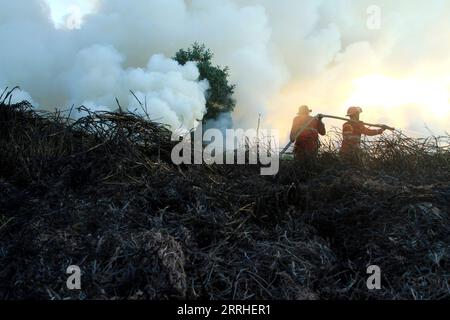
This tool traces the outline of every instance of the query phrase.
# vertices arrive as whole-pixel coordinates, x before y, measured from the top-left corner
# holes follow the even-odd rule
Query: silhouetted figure
[[[360,114],[362,113],[362,109],[359,107],[349,107],[347,114],[351,121],[344,123],[343,128],[343,139],[342,146],[340,150],[340,155],[350,160],[358,158],[360,154],[360,150],[361,140],[362,135],[373,136],[379,135],[383,133],[386,129],[371,129],[365,126],[360,120]]]
[[[321,118],[317,118],[310,116],[311,111],[308,106],[301,106],[298,111],[297,116],[294,118],[290,136],[291,142],[295,142],[294,151],[294,156],[296,160],[302,161],[316,157],[319,149],[319,135],[326,135],[326,130]],[[298,131],[304,127],[304,130],[296,137]]]

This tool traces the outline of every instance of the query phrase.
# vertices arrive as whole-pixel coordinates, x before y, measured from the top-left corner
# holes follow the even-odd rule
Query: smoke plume
[[[343,114],[350,104],[362,105],[365,119],[371,122],[382,121],[411,130],[424,132],[425,124],[440,133],[450,125],[449,77],[450,5],[447,0],[413,1],[364,0],[352,1],[318,0],[138,0],[59,1],[59,8],[64,1],[72,8],[64,13],[58,23],[53,22],[56,8],[54,0],[1,0],[0,23],[0,38],[2,42],[0,53],[0,87],[19,85],[26,91],[16,98],[30,98],[42,108],[58,108],[83,104],[93,108],[115,107],[115,97],[132,108],[141,109],[129,90],[133,90],[141,101],[146,100],[150,114],[173,126],[192,126],[204,113],[207,83],[197,81],[198,71],[193,63],[182,67],[169,59],[178,49],[188,47],[195,41],[203,43],[215,53],[215,63],[230,66],[231,81],[237,85],[236,95],[237,107],[233,115],[235,125],[241,127],[255,127],[260,112],[265,125],[287,132],[297,107],[307,103],[315,112]],[[369,8],[379,9],[379,26],[373,29],[367,24],[373,12]],[[81,12],[88,2],[92,4],[89,13]]]

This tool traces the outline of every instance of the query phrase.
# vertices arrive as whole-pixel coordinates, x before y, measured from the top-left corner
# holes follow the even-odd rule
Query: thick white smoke
[[[183,128],[188,129],[193,128],[197,120],[202,118],[206,111],[206,103],[205,94],[209,86],[207,80],[198,82],[199,72],[194,62],[189,62],[181,67],[177,62],[162,55],[152,55],[145,68],[124,68],[123,63],[126,59],[117,50],[110,46],[95,45],[84,49],[78,53],[73,64],[64,75],[71,103],[75,104],[81,102],[85,105],[98,110],[105,110],[116,104],[116,98],[125,106],[132,110],[145,115],[154,120],[170,125],[173,129]],[[135,91],[130,92],[131,88]]]
[[[182,128],[189,129],[195,126],[197,119],[201,119],[206,112],[206,93],[209,86],[208,81],[198,81],[199,73],[197,66],[192,61],[182,66],[175,61],[153,51],[148,51],[138,54],[143,60],[138,63],[128,56],[136,49],[119,51],[120,46],[114,41],[106,41],[102,39],[102,30],[90,42],[88,35],[89,31],[56,29],[49,17],[49,9],[44,2],[21,0],[11,5],[8,14],[0,14],[0,35],[7,50],[0,50],[0,88],[19,84],[25,91],[14,93],[13,102],[25,99],[43,108],[61,108],[73,105],[83,105],[95,110],[111,110],[117,108],[116,100],[133,111],[147,115],[152,119],[169,125],[176,129]],[[114,38],[120,35],[108,35]]]
[[[381,121],[415,130],[424,130],[424,122],[441,133],[449,124],[450,58],[448,54],[450,39],[450,3],[445,0],[432,0],[425,2],[418,0],[356,0],[352,1],[312,0],[96,0],[93,13],[80,17],[80,10],[69,10],[65,18],[71,21],[56,24],[75,28],[56,28],[50,16],[55,14],[44,0],[0,0],[3,8],[0,12],[0,38],[4,49],[0,50],[0,86],[20,85],[42,107],[61,107],[85,103],[95,107],[114,106],[116,96],[125,104],[137,107],[135,98],[129,95],[129,90],[135,91],[141,100],[146,96],[151,114],[175,125],[183,122],[187,127],[204,112],[204,95],[206,84],[195,81],[195,66],[180,67],[160,55],[171,58],[178,49],[187,47],[196,41],[206,44],[215,54],[215,64],[231,66],[231,81],[237,84],[236,98],[238,104],[233,117],[236,126],[255,126],[260,112],[266,124],[287,132],[293,115],[300,104],[309,104],[317,112],[343,114],[349,104],[361,104],[365,110],[364,117],[372,122]],[[367,26],[368,8],[374,5],[381,10],[380,28],[372,29]],[[82,7],[86,7],[86,0],[58,0]],[[418,91],[422,92],[411,97],[397,97]],[[411,109],[416,116],[410,120]]]

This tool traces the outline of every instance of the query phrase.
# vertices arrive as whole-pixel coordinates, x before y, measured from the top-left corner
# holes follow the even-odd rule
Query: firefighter
[[[319,147],[319,135],[326,135],[326,130],[321,117],[315,118],[310,116],[311,111],[308,106],[301,106],[298,111],[297,115],[294,119],[290,135],[291,142],[295,142],[294,151],[294,156],[296,160],[304,160],[313,158],[317,155]],[[304,129],[296,138],[296,136],[303,127]]]
[[[340,150],[340,154],[345,157],[349,157],[358,156],[360,152],[361,137],[363,134],[369,136],[374,136],[382,134],[386,130],[385,128],[379,129],[370,129],[360,122],[360,114],[362,113],[362,109],[359,107],[350,107],[347,113],[347,117],[350,117],[350,121],[344,123],[343,128],[343,139],[342,146]]]

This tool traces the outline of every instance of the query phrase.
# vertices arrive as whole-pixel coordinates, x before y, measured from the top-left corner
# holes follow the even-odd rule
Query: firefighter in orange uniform
[[[295,160],[303,160],[313,158],[317,155],[319,147],[319,135],[326,135],[326,130],[321,118],[315,118],[310,116],[311,111],[308,106],[301,106],[296,117],[294,118],[290,136],[291,142],[295,142],[294,153]],[[304,126],[304,130],[296,138],[296,135]]]
[[[360,120],[360,114],[362,113],[362,109],[359,107],[351,107],[348,109],[347,116],[353,121],[346,122],[343,126],[343,139],[342,146],[340,150],[340,154],[345,157],[350,158],[358,156],[360,151],[361,137],[363,134],[369,136],[374,136],[382,134],[386,129],[373,129],[367,128],[363,123],[358,123]]]

